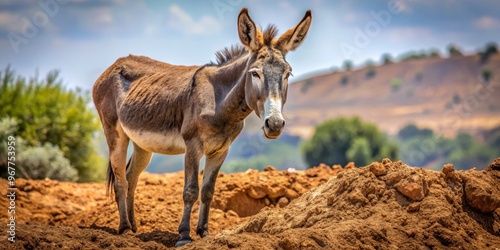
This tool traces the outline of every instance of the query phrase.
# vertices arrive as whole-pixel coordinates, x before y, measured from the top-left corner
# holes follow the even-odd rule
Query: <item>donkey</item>
[[[181,66],[164,63],[146,57],[130,55],[119,59],[102,74],[94,84],[92,93],[94,102],[99,115],[109,149],[109,162],[107,176],[107,190],[109,196],[114,192],[120,216],[118,234],[137,230],[134,214],[134,194],[140,173],[147,167],[154,153],[172,155],[185,153],[183,202],[184,206],[182,218],[178,229],[180,237],[175,246],[181,246],[192,241],[190,234],[190,217],[193,205],[199,197],[198,171],[201,158],[206,155],[206,164],[204,168],[201,189],[201,198],[196,233],[202,237],[208,236],[208,220],[210,205],[218,172],[225,159],[231,144],[243,129],[245,119],[253,110],[263,123],[263,131],[266,138],[273,139],[278,138],[286,124],[281,112],[286,101],[288,80],[292,70],[284,57],[288,52],[296,49],[303,41],[309,29],[312,19],[311,11],[307,11],[298,25],[277,38],[277,28],[270,24],[262,33],[256,26],[250,17],[247,9],[243,8],[239,14],[237,23],[239,39],[243,45],[224,49],[216,53],[217,61],[201,66]],[[129,141],[133,143],[133,153],[127,164],[126,158]]]

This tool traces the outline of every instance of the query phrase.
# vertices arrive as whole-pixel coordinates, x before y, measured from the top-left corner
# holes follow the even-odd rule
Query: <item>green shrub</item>
[[[69,90],[64,87],[57,71],[49,72],[44,80],[37,77],[28,79],[16,75],[8,67],[4,72],[0,72],[0,117],[11,117],[18,123],[13,135],[21,138],[27,147],[37,147],[48,144],[53,145],[63,152],[64,157],[69,160],[72,166],[78,171],[79,181],[96,181],[104,179],[106,165],[103,159],[96,151],[96,134],[101,131],[97,116],[90,105],[90,95],[80,90]]]
[[[497,54],[498,52],[497,44],[493,42],[486,44],[484,51],[483,51],[479,53],[480,57],[480,61],[481,63],[485,63],[490,59],[488,58],[494,54]]]
[[[388,65],[393,63],[393,59],[391,55],[386,53],[387,54],[383,54],[381,60],[383,65]]]
[[[454,44],[450,44],[448,47],[448,53],[450,57],[461,56],[463,56],[463,54],[459,48],[455,45]]]
[[[413,124],[409,124],[404,127],[400,129],[398,133],[398,137],[402,140],[407,140],[416,137],[426,137],[433,136],[433,131],[430,129],[422,129]]]
[[[342,117],[327,121],[317,126],[315,131],[313,137],[302,145],[302,150],[306,163],[310,166],[314,166],[320,163],[345,165],[350,161],[355,161],[357,165],[362,165],[388,157],[393,159],[397,157],[397,148],[395,144],[387,139],[387,138],[374,124],[362,121],[359,117],[354,117],[346,118]]]
[[[485,83],[489,83],[492,77],[492,73],[490,69],[483,69],[481,73],[481,76],[483,80]]]
[[[391,82],[391,87],[393,91],[397,91],[401,88],[403,83],[402,79],[398,78],[393,78]]]
[[[352,61],[348,60],[345,60],[343,64],[343,67],[345,71],[351,71],[353,67],[353,65]]]
[[[41,179],[48,178],[61,181],[78,181],[78,173],[76,169],[72,167],[69,160],[65,158],[62,151],[56,146],[46,143],[44,146],[30,147],[24,149],[18,154],[17,161],[17,165],[22,167],[29,177],[35,179]]]

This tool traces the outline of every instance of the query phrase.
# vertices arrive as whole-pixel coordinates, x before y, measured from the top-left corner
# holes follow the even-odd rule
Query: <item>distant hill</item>
[[[500,125],[500,54],[495,54],[485,63],[481,63],[478,55],[459,56],[447,58],[423,58],[377,66],[370,66],[350,71],[340,71],[323,74],[304,79],[290,85],[285,112],[288,132],[306,138],[312,135],[314,126],[321,122],[334,117],[356,115],[375,123],[386,133],[394,135],[400,128],[409,123],[430,128],[444,135],[452,135],[459,131],[475,132]],[[491,71],[492,78],[487,85],[483,83],[482,73],[485,69]]]

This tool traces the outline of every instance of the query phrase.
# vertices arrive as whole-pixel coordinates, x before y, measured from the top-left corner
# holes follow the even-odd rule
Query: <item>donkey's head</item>
[[[245,96],[247,105],[254,110],[264,123],[263,128],[265,136],[270,139],[275,139],[280,135],[285,125],[285,121],[281,113],[287,97],[288,77],[290,76],[292,69],[285,58],[286,53],[294,50],[301,44],[307,33],[311,23],[312,19],[311,11],[308,10],[303,18],[298,25],[287,31],[278,38],[275,38],[277,30],[274,26],[270,26],[263,32],[260,31],[250,17],[246,8],[241,10],[238,19],[238,31],[239,37],[242,43],[251,53],[251,58],[247,67],[248,73],[246,77]]]

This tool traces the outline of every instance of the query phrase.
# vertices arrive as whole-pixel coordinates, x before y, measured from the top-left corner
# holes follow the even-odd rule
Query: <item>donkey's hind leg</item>
[[[104,128],[109,147],[110,163],[110,170],[108,169],[109,174],[108,179],[108,185],[113,185],[115,195],[115,199],[117,203],[120,217],[120,222],[118,230],[118,234],[121,234],[131,229],[131,225],[128,218],[126,201],[128,185],[126,177],[126,158],[129,139],[125,134],[119,124],[114,128]],[[111,131],[106,131],[106,130],[114,129]]]
[[[131,224],[131,228],[133,232],[137,232],[137,228],[134,213],[134,196],[139,176],[142,172],[148,165],[150,162],[152,157],[152,153],[144,150],[135,144],[134,145],[134,151],[131,157],[130,161],[127,166],[127,179],[128,183],[127,202],[128,217]]]

